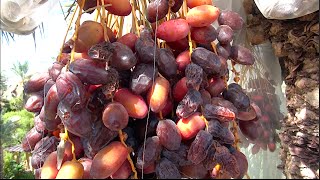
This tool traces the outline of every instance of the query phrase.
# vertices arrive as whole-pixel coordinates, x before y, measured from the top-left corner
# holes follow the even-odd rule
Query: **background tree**
[[[16,75],[20,77],[22,82],[24,82],[26,78],[26,75],[29,69],[29,65],[28,61],[26,61],[22,63],[20,62],[16,62],[11,69]]]
[[[18,62],[16,62],[11,69],[16,75],[20,77],[23,88],[24,87],[27,75],[27,73],[29,69],[29,62],[27,61],[22,62],[24,63]],[[23,103],[24,105],[27,99],[27,96],[23,90],[23,94],[22,101],[23,99]]]

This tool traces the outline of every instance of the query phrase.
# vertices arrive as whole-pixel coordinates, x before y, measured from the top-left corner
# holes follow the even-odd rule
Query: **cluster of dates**
[[[185,18],[178,18],[165,21],[153,30],[142,26],[138,37],[135,33],[129,33],[117,39],[109,27],[104,29],[102,25],[94,21],[84,21],[78,29],[78,37],[74,42],[70,40],[64,45],[62,54],[47,72],[35,75],[26,83],[25,92],[31,95],[24,108],[35,113],[35,125],[27,134],[21,145],[25,151],[32,152],[31,162],[36,171],[37,178],[130,178],[135,167],[139,177],[146,175],[159,178],[180,178],[184,177],[201,178],[216,178],[223,174],[225,178],[243,178],[248,168],[248,163],[244,154],[234,148],[235,138],[229,126],[232,121],[246,121],[257,115],[255,107],[239,85],[234,83],[226,85],[229,72],[227,62],[228,58],[236,64],[251,65],[255,62],[249,49],[239,45],[230,45],[234,32],[242,28],[243,21],[239,14],[228,10],[222,11],[212,5],[212,1],[200,1],[188,0],[187,4],[190,9]],[[156,0],[148,4],[146,18],[151,23],[163,19],[168,12],[168,6],[174,13],[179,10],[183,1],[174,1],[178,7],[166,0]],[[156,47],[155,36],[165,42],[170,48]],[[191,53],[187,37],[191,32],[191,39],[197,47]],[[68,130],[69,141],[64,142],[63,136],[64,128]],[[217,31],[211,24],[217,20],[220,24]],[[128,157],[132,158],[134,166],[132,168]],[[109,41],[104,41],[104,34],[107,34]],[[121,143],[123,132],[125,144]],[[75,61],[70,62],[71,54]],[[219,42],[216,46],[214,40]],[[72,54],[72,48],[76,53]]]
[[[269,79],[260,78],[251,79],[248,83],[254,90],[247,93],[251,100],[252,104],[259,107],[265,111],[257,110],[257,116],[250,121],[238,125],[242,133],[241,139],[243,147],[247,147],[250,143],[254,144],[252,148],[252,154],[258,153],[260,149],[265,150],[269,149],[270,152],[274,152],[276,148],[276,143],[280,141],[276,130],[280,130],[280,120],[283,119],[283,115],[280,111],[280,105],[279,98],[276,94],[275,89],[272,83]],[[255,88],[257,83],[265,85],[259,89]]]

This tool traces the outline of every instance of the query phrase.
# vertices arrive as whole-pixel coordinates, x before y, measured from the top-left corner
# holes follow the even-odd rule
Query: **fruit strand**
[[[109,42],[109,38],[108,38],[106,25],[105,18],[105,12],[106,12],[105,8],[102,8],[102,24],[104,31],[104,38],[106,42]],[[104,4],[104,0],[101,0],[102,6],[106,5]]]
[[[127,158],[127,159],[129,162],[131,166],[131,168],[134,174],[134,179],[138,179],[137,174],[137,172],[134,165],[130,155],[130,153],[128,153]],[[122,130],[119,130],[118,132],[121,143],[127,148],[128,148],[128,147],[124,141],[124,137],[125,138],[123,134]]]
[[[215,42],[212,41],[210,44],[211,44],[212,48],[213,49],[215,54],[218,55]]]
[[[73,13],[70,21],[68,25],[68,27],[65,35],[64,38],[62,45],[60,49],[60,51],[57,61],[60,62],[63,49],[65,41],[66,41],[67,36],[70,29],[71,25],[76,13],[79,6],[77,3],[76,8]]]

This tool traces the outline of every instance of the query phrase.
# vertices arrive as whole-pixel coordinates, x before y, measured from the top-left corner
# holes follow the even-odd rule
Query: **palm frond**
[[[22,63],[18,61],[19,62],[14,63],[12,68],[11,69],[14,73],[22,79],[22,81],[24,80],[29,69],[29,62],[27,61],[25,61]]]
[[[15,41],[14,36],[15,36],[14,33],[8,32],[1,30],[1,43],[3,43],[4,39],[8,45],[9,43],[10,45],[10,41]]]
[[[73,7],[75,7],[76,1],[77,0],[73,0],[75,1],[72,3],[67,11],[67,15],[65,17],[65,21],[71,13],[72,11],[73,13],[74,9]]]

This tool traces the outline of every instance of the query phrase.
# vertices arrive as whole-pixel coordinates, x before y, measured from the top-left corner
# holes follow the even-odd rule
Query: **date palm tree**
[[[29,62],[27,61],[22,62],[24,63],[18,62],[16,62],[11,69],[17,76],[19,76],[21,81],[20,82],[23,87],[24,87],[27,77],[27,73],[29,69]],[[27,97],[24,91],[23,92],[23,104],[25,104]]]

